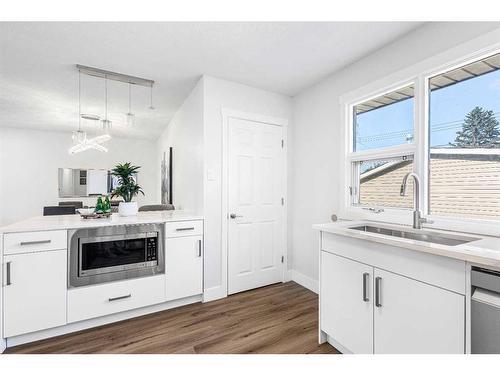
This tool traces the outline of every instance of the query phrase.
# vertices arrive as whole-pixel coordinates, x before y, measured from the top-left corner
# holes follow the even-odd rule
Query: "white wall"
[[[68,155],[68,149],[71,145],[71,133],[42,131],[2,127],[0,131],[0,226],[42,214],[43,206],[56,205],[61,200],[82,200],[91,204],[95,204],[95,198],[73,199],[58,199],[58,168],[101,168],[110,169],[118,163],[129,162],[141,166],[139,173],[139,183],[145,192],[145,196],[140,195],[137,199],[140,205],[158,202],[157,175],[159,171],[156,162],[156,141],[114,138],[107,144],[110,152],[104,153],[92,150],[73,155]]]
[[[331,213],[338,213],[340,206],[340,194],[343,188],[340,183],[343,167],[340,163],[341,130],[339,97],[343,94],[382,78],[404,68],[431,57],[441,52],[500,27],[500,23],[431,23],[420,28],[371,55],[326,78],[317,84],[294,97],[293,106],[294,139],[293,148],[293,186],[294,192],[292,225],[293,229],[293,265],[294,271],[314,280],[318,279],[318,236],[311,228],[312,223],[329,222]]]
[[[227,291],[227,285],[224,276],[221,242],[221,225],[223,218],[221,210],[222,168],[222,108],[236,110],[287,119],[291,119],[291,98],[286,96],[258,89],[244,85],[207,76],[204,76],[205,105],[204,110],[204,131],[205,185],[204,204],[205,226],[205,271],[204,275],[205,289],[209,289],[210,295],[224,296]],[[292,129],[289,125],[288,133],[289,145],[292,138]],[[292,196],[290,183],[288,195]],[[289,156],[293,149],[288,146]],[[291,181],[289,169],[289,181]]]
[[[167,152],[166,156],[168,161],[168,153],[169,147],[173,147],[173,168],[172,173],[173,195],[173,203],[177,209],[192,211],[202,213],[203,209],[203,112],[204,101],[203,79],[200,79],[196,86],[185,100],[168,125],[158,140],[157,166],[159,172],[163,156],[163,152]],[[161,175],[158,173],[158,197],[161,198]]]

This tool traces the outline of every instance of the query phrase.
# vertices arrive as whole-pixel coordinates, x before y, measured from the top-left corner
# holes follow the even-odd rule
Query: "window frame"
[[[430,99],[429,82],[430,78],[448,71],[488,57],[495,54],[500,53],[499,32],[495,31],[434,56],[407,68],[341,96],[339,102],[341,109],[341,124],[343,144],[341,148],[341,165],[345,171],[342,185],[344,193],[340,195],[342,200],[341,204],[340,215],[348,219],[364,219],[411,225],[412,221],[411,210],[394,208],[371,206],[375,209],[383,208],[383,212],[376,213],[369,210],[369,206],[353,206],[350,191],[353,178],[353,161],[365,161],[413,154],[413,170],[421,177],[420,201],[422,205],[423,216],[430,218],[435,223],[425,225],[430,227],[482,234],[500,235],[500,220],[469,218],[458,218],[449,216],[429,215],[429,108]],[[353,152],[354,142],[354,106],[363,102],[412,84],[414,85],[414,139],[412,144],[407,144],[382,148],[373,150]]]
[[[354,187],[355,173],[354,163],[361,161],[370,161],[407,156],[413,156],[413,171],[415,172],[417,149],[416,143],[419,138],[419,134],[417,130],[417,98],[414,93],[413,124],[413,142],[410,144],[405,144],[360,151],[354,151],[354,107],[359,104],[400,89],[413,85],[415,94],[417,91],[417,83],[416,76],[385,87],[381,90],[374,91],[368,94],[346,104],[346,126],[345,149],[347,152],[344,158],[345,162],[344,166],[348,175],[345,181],[348,182],[347,191],[348,202],[347,213],[350,215],[358,216],[373,209],[377,211],[377,217],[404,217],[406,212],[412,212],[405,208],[379,206],[353,205],[354,193],[350,193]]]

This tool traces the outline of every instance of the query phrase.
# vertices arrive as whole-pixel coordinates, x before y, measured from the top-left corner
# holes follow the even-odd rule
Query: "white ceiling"
[[[109,110],[115,135],[153,139],[159,135],[202,74],[213,76],[292,96],[329,74],[355,61],[421,25],[415,22],[232,23],[178,23],[174,22],[140,23],[5,23],[0,23],[1,60],[0,125],[29,128],[72,131],[78,126],[78,75],[74,64],[81,64],[155,80],[154,97],[155,110],[149,110],[149,91],[145,88],[133,86],[132,97],[133,111],[136,115],[136,124],[132,127],[125,125],[125,114],[128,110],[128,87],[122,83],[109,82]],[[102,80],[82,75],[82,111],[104,115],[104,85]]]

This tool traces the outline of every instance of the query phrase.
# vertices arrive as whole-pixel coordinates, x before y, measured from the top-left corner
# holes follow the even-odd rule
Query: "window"
[[[421,210],[439,224],[452,222],[461,227],[471,224],[480,231],[491,224],[482,220],[500,221],[500,55],[497,51],[467,62],[454,64],[453,68],[443,69],[434,74],[415,73],[415,78],[396,89],[392,89],[369,96],[369,100],[355,101],[354,94],[347,94],[344,108],[349,127],[347,143],[346,164],[350,169],[346,174],[349,199],[345,201],[353,214],[363,208],[384,208],[385,220],[396,222],[409,218],[407,211],[413,209],[413,179],[408,180],[409,185],[406,196],[400,196],[400,188],[404,175],[413,171],[419,175],[421,182],[420,196]],[[366,89],[358,89],[356,95],[362,93],[369,94]]]
[[[414,111],[414,86],[407,86],[356,105],[354,107],[353,113],[354,117],[353,126],[353,151],[358,151],[369,150],[404,144],[408,144],[413,142],[414,134],[413,117]]]
[[[489,57],[430,78],[429,83],[429,168],[429,214],[453,217],[491,219],[500,220],[500,54]]]
[[[414,136],[414,85],[410,84],[358,104],[352,106],[352,150],[350,154],[352,171],[350,191],[352,205],[363,207],[378,207],[402,209],[410,209],[413,205],[412,194],[405,197],[400,197],[400,188],[404,175],[413,170]],[[394,154],[395,148],[399,150]]]
[[[357,182],[357,189],[353,193],[353,203],[360,206],[371,207],[386,207],[410,209],[413,207],[413,181],[409,180],[406,196],[402,197],[400,194],[401,183],[405,174],[412,172],[413,168],[413,156],[403,156],[403,157],[379,159],[374,160],[354,162],[353,177]]]

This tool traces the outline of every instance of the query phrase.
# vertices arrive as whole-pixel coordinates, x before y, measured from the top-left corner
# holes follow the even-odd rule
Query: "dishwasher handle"
[[[471,272],[471,285],[478,288],[498,293],[500,293],[500,272],[478,268],[473,268]]]

